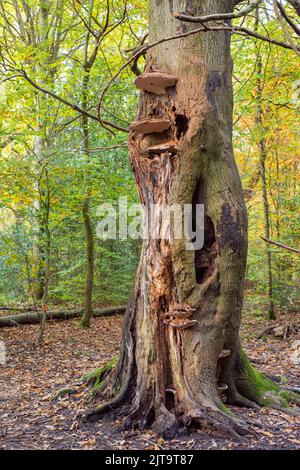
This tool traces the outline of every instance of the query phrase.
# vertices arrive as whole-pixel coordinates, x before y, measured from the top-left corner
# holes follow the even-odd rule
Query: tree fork
[[[198,251],[186,251],[185,240],[146,240],[143,245],[132,298],[126,311],[121,354],[117,365],[103,385],[102,391],[113,397],[112,401],[91,411],[87,416],[91,421],[123,405],[122,412],[126,414],[125,427],[151,427],[157,432],[169,437],[175,434],[179,426],[188,426],[210,424],[236,436],[247,432],[247,426],[224,405],[225,398],[231,404],[256,407],[279,402],[279,388],[252,368],[240,345],[239,332],[247,251],[247,221],[242,188],[232,149],[232,97],[230,43],[230,33],[222,31],[188,36],[179,41],[159,45],[148,52],[145,72],[157,82],[151,82],[152,92],[147,91],[148,81],[139,79],[139,83],[144,83],[136,120],[129,133],[130,160],[142,204],[149,208],[151,204],[205,204],[204,246]],[[194,28],[194,25],[179,24],[172,14],[172,9],[192,10],[195,15],[210,13],[230,13],[234,2],[204,0],[203,2],[187,1],[150,0],[149,5],[149,18],[150,42]],[[160,77],[174,77],[174,84],[164,89],[156,79]],[[178,328],[178,316],[185,327]]]

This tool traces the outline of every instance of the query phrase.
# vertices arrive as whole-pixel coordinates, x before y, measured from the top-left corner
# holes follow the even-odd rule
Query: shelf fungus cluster
[[[228,385],[224,383],[217,383],[217,390],[223,403],[225,403],[227,401],[227,397],[225,393],[224,392],[228,389]]]
[[[130,128],[131,130],[144,135],[146,134],[157,133],[161,133],[168,129],[171,125],[171,124],[170,120],[166,119],[161,119],[153,118],[151,119],[144,119],[139,121],[135,121],[131,124]]]
[[[191,318],[195,309],[188,305],[183,303],[181,304],[175,304],[172,311],[168,312],[163,315],[163,323],[179,330],[183,330],[194,327],[198,322],[192,319]]]
[[[144,73],[137,78],[134,83],[143,93],[144,99],[147,104],[148,111],[145,117],[133,122],[130,127],[130,131],[135,134],[135,139],[138,143],[141,156],[152,158],[156,156],[166,155],[173,156],[177,154],[178,148],[178,133],[176,129],[176,114],[169,109],[165,109],[165,103],[170,103],[170,97],[168,93],[176,87],[177,77],[157,71],[152,71]]]

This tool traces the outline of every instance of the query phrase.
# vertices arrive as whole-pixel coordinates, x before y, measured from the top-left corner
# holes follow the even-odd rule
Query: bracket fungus
[[[173,310],[170,312],[166,312],[163,316],[163,323],[171,326],[180,330],[182,330],[193,327],[198,323],[197,320],[191,320],[190,317],[192,316],[195,309],[190,306],[186,304],[175,304]]]
[[[177,329],[182,330],[194,327],[198,322],[197,320],[181,319],[177,318],[169,322],[169,325]]]
[[[177,153],[177,144],[173,141],[167,141],[169,142],[164,142],[157,145],[155,145],[148,147],[148,150],[149,154],[159,154],[167,152],[173,155]]]
[[[141,134],[160,133],[161,133],[169,129],[171,125],[171,121],[168,119],[162,119],[156,118],[154,119],[144,119],[139,121],[135,121],[131,124],[130,129],[130,130]]]
[[[230,350],[223,349],[220,354],[219,357],[219,359],[226,357],[230,355]]]
[[[134,80],[136,87],[144,91],[149,92],[160,95],[165,94],[166,88],[171,87],[175,85],[178,79],[176,77],[163,73],[157,71],[155,72],[148,72],[142,74]]]
[[[226,390],[228,389],[228,385],[223,383],[219,383],[217,386],[217,390],[222,391]]]

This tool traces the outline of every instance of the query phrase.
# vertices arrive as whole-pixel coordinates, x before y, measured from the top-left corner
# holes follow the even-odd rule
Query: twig
[[[261,238],[267,243],[275,245],[280,247],[284,249],[295,253],[300,254],[300,250],[283,244],[266,238],[262,236]]]
[[[50,96],[71,108],[75,111],[85,115],[90,118],[94,120],[99,121],[97,115],[92,114],[82,108],[76,104],[72,103],[51,91],[43,88],[31,79],[24,70],[20,71],[21,76],[29,82],[33,87],[42,92]],[[128,129],[108,121],[104,120],[100,121],[105,125],[103,127],[109,126],[119,131],[128,132]]]
[[[87,150],[92,151],[106,151],[119,148],[123,148],[127,147],[127,142],[123,142],[123,143],[110,146],[106,147],[100,147],[90,148]]]

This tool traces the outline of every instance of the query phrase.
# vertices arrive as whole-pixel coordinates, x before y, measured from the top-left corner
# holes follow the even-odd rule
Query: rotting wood
[[[0,316],[0,327],[7,327],[20,325],[27,324],[36,324],[40,322],[40,315],[36,312],[28,312],[14,315]],[[47,311],[47,320],[66,320],[74,318],[79,317],[83,314],[83,309],[75,309],[77,310],[61,311]],[[112,307],[104,309],[97,309],[93,310],[93,317],[108,316],[113,315],[119,313],[124,313],[126,309],[126,305],[120,306]]]

